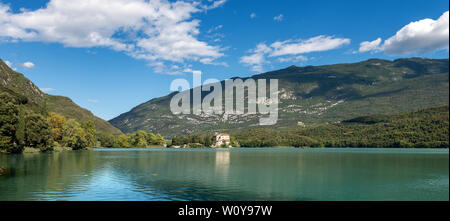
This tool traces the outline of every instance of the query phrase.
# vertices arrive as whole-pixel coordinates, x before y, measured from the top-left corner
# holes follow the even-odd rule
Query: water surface
[[[90,151],[77,151],[58,153],[15,155],[0,155],[0,167],[6,167],[6,173],[0,176],[0,200],[182,200],[449,200],[449,149],[310,149],[271,148],[266,149],[97,149]]]

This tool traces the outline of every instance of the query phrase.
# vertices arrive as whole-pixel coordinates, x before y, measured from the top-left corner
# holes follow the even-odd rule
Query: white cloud
[[[45,7],[35,10],[25,10],[15,13],[7,6],[0,3],[0,38],[5,38],[11,40],[31,41],[60,43],[68,47],[81,47],[85,48],[98,47],[106,47],[117,51],[121,51],[135,58],[147,60],[149,63],[197,61],[204,58],[217,59],[223,56],[222,47],[210,45],[198,39],[200,21],[192,18],[193,14],[216,8],[224,4],[227,0],[209,0],[205,3],[195,1],[141,0],[50,0]]]
[[[49,88],[40,88],[41,91],[46,92],[54,91],[57,89]]]
[[[449,48],[449,11],[446,11],[438,20],[429,19],[425,19],[411,23],[405,26],[396,33],[396,35],[388,39],[384,42],[383,49],[387,54],[398,55],[403,55],[417,52],[422,53],[430,52]]]
[[[273,19],[276,21],[282,21],[284,19],[284,15],[282,14],[279,15],[274,17]]]
[[[263,72],[263,64],[266,63],[265,54],[269,53],[272,49],[268,47],[265,43],[259,43],[255,49],[248,51],[254,54],[251,55],[240,57],[240,62],[248,66],[251,66],[252,70],[256,72]]]
[[[350,43],[350,39],[346,38],[336,38],[329,36],[320,35],[306,40],[298,39],[300,40],[289,40],[281,42],[277,41],[270,46],[274,49],[270,55],[272,57],[277,56],[290,55],[294,55],[307,53],[314,52],[326,51],[338,48],[342,46]]]
[[[245,64],[249,66],[251,66],[252,70],[256,72],[263,72],[263,64],[265,63],[265,59],[264,54],[254,53],[256,54],[241,57],[240,62]]]
[[[251,20],[252,19],[256,18],[256,14],[255,13],[251,13],[250,16]]]
[[[449,49],[449,11],[445,11],[437,20],[429,19],[429,18],[409,23],[409,24],[401,28],[395,35],[384,41],[384,43],[380,46],[374,45],[378,42],[373,41],[368,43],[366,42],[361,43],[361,46],[365,46],[358,51],[362,52],[378,50],[383,51],[389,55],[407,55],[415,53],[424,54],[422,53],[432,52],[440,50]],[[378,39],[376,41],[379,40],[378,45],[382,41]]]
[[[13,66],[12,62],[6,60],[6,61],[3,62],[8,66],[8,67],[13,68]]]
[[[227,0],[208,0],[208,2],[212,2],[212,4],[210,5],[206,5],[202,7],[205,8],[207,10],[213,9],[221,6],[226,3]]]
[[[301,61],[305,61],[308,59],[304,56],[299,54],[304,54],[314,52],[326,51],[338,48],[342,46],[350,43],[350,39],[344,38],[338,38],[327,36],[320,35],[309,39],[304,40],[300,39],[293,40],[279,41],[273,43],[269,46],[264,43],[258,44],[256,48],[249,51],[251,55],[241,57],[240,62],[248,66],[251,66],[252,70],[255,71],[262,72],[264,63],[268,63],[265,57],[282,57],[277,60],[281,62],[295,61],[296,62]],[[287,58],[280,56],[291,56]]]
[[[99,100],[93,99],[89,99],[88,102],[93,103],[99,103]]]
[[[279,58],[278,61],[283,63],[286,62],[304,62],[309,60],[308,57],[300,55],[298,56],[283,58]]]
[[[208,34],[223,28],[223,25],[218,25],[212,28],[207,31]]]
[[[360,47],[358,51],[361,52],[373,51],[377,51],[380,50],[380,44],[382,40],[383,39],[379,38],[375,40],[370,42],[369,41],[365,41],[361,43],[360,42]]]
[[[26,62],[18,65],[22,67],[24,68],[28,68],[27,69],[35,67],[35,64],[31,62]]]
[[[3,62],[10,68],[15,71],[17,71],[17,68],[13,66],[13,63],[9,61],[7,61],[7,60]]]

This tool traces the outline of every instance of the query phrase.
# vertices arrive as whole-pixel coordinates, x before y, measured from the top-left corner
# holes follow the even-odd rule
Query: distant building
[[[229,146],[231,142],[230,140],[230,136],[229,134],[221,133],[215,133],[213,137],[213,146],[215,147],[219,147],[225,144],[227,147]]]

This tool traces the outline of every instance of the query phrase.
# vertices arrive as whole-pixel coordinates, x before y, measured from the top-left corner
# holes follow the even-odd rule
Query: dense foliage
[[[420,148],[449,148],[449,106],[442,107],[430,108],[419,111],[402,114],[392,115],[381,115],[355,118],[341,123],[320,125],[291,129],[278,130],[272,129],[261,129],[230,131],[230,133],[236,137],[241,146],[250,147],[285,146],[304,147],[398,147],[407,148],[411,147]]]
[[[97,131],[106,133],[119,134],[122,132],[107,122],[93,115],[90,111],[80,107],[70,99],[66,97],[50,95],[43,92],[41,90],[22,74],[13,70],[0,59],[0,93],[4,92],[14,97],[17,102],[23,104],[25,109],[31,109],[36,113],[42,114],[44,116],[52,112],[57,113],[69,119],[74,119],[79,122],[92,121],[95,125]]]
[[[236,130],[226,131],[231,135],[233,146],[250,147],[278,147],[282,146],[291,147],[388,147],[411,148],[449,148],[449,106],[442,107],[430,108],[419,111],[393,115],[379,115],[363,117],[348,120],[341,123],[316,125],[304,127],[279,129],[265,128],[261,128],[246,130]],[[191,134],[183,136],[177,136],[172,139],[172,146],[178,146],[195,147],[199,146],[204,147],[209,147],[212,140],[212,134]]]
[[[141,130],[135,131],[137,132],[126,134],[116,135],[104,133],[98,134],[98,138],[99,146],[109,148],[115,147],[116,148],[144,148],[154,146],[161,147],[165,145],[165,139],[159,134],[148,133],[148,132]]]
[[[81,124],[73,119],[66,120],[64,116],[54,113],[38,113],[29,108],[26,108],[25,104],[18,101],[10,94],[4,92],[0,94],[0,148],[6,152],[17,153],[22,152],[25,147],[40,149],[42,151],[52,150],[53,147],[61,146],[70,147],[73,149],[83,149],[87,147],[92,147],[96,146],[97,142],[95,124],[91,121],[86,121]]]
[[[6,93],[0,93],[0,149],[6,149],[11,152],[20,152],[17,147],[18,145],[16,135],[16,128],[18,121],[18,116],[19,110],[18,105],[13,97]]]

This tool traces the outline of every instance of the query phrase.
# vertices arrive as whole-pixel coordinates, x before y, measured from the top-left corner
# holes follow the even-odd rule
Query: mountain
[[[262,128],[235,130],[226,131],[235,142],[234,146],[249,147],[350,147],[367,147],[372,148],[376,147],[389,148],[449,148],[449,106],[445,105],[416,111],[391,115],[379,115],[365,116],[347,120],[333,124],[324,124],[305,127],[276,129],[266,128]],[[177,136],[172,139],[172,145],[196,147],[210,146],[213,140],[213,133],[207,132],[198,134],[191,134],[183,136]]]
[[[121,134],[121,131],[116,128],[109,123],[97,117],[87,110],[74,103],[71,99],[66,97],[49,95],[43,92],[32,82],[22,74],[14,71],[0,59],[0,92],[7,92],[24,103],[26,107],[31,108],[36,112],[42,113],[49,112],[54,112],[62,115],[68,118],[73,118],[79,122],[83,122],[91,119],[94,123],[98,132],[101,132],[115,134]]]
[[[379,59],[372,59],[356,63],[301,67],[291,66],[281,70],[269,72],[252,76],[253,79],[279,79],[279,115],[277,124],[270,128],[294,128],[300,125],[305,125],[334,123],[358,117],[382,114],[393,114],[412,111],[434,106],[447,105],[449,101],[449,59],[406,58],[392,61]],[[176,135],[209,131],[217,131],[233,129],[246,129],[259,128],[259,115],[226,116],[222,115],[173,115],[169,108],[170,101],[175,92],[166,96],[153,99],[134,108],[130,111],[108,121],[113,125],[126,133],[138,130],[144,130],[150,132],[157,132],[169,137]]]

